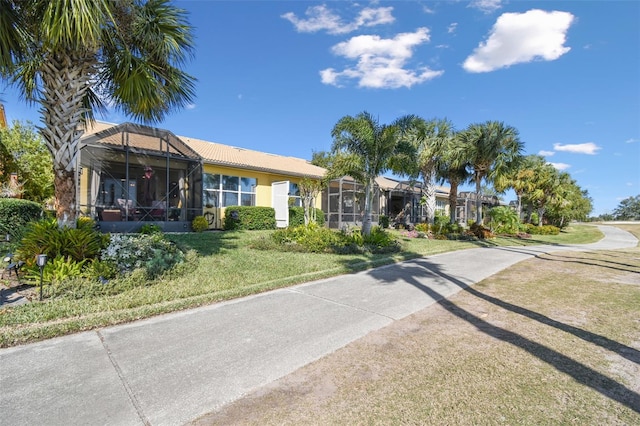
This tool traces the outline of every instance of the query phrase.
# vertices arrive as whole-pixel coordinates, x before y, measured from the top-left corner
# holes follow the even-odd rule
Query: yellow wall
[[[287,181],[298,184],[303,178],[297,177],[264,172],[239,168],[228,167],[205,164],[203,172],[210,174],[220,174],[232,176],[236,176],[250,178],[254,178],[257,180],[256,197],[256,206],[272,207],[272,195],[271,186],[272,182]],[[321,208],[321,196],[317,195],[315,202],[316,208]]]

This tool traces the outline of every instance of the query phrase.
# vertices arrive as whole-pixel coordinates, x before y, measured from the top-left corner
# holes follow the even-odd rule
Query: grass
[[[538,256],[517,264],[439,303],[367,336],[218,411],[193,422],[199,425],[221,424],[264,425],[299,424],[435,424],[460,425],[483,424],[583,424],[632,425],[640,422],[640,247],[631,249],[587,252],[560,252]],[[625,229],[640,237],[640,225],[619,225]]]
[[[530,241],[513,238],[498,238],[487,241],[445,241],[407,238],[396,232],[403,245],[403,252],[392,254],[358,255],[314,254],[256,250],[251,248],[252,241],[269,236],[267,231],[237,232],[214,232],[169,235],[169,238],[186,248],[196,250],[200,256],[197,260],[182,267],[147,285],[135,286],[115,295],[95,297],[50,299],[25,305],[0,309],[0,348],[104,326],[116,324],[266,291],[303,282],[339,275],[417,257],[481,246],[583,243],[596,241],[602,236],[596,228],[589,226],[574,226],[557,236],[535,236]]]

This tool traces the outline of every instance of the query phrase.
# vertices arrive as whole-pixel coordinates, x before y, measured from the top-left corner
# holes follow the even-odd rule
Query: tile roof
[[[298,158],[266,153],[182,136],[176,137],[202,157],[205,164],[233,167],[293,176],[317,178],[323,177],[326,171],[324,168],[313,165],[309,161]],[[137,146],[158,150],[158,140],[147,136],[130,134],[130,144],[133,140]],[[85,131],[84,139],[94,134],[118,126],[116,124],[97,121]],[[122,145],[121,137],[118,133],[100,139],[100,143],[115,145]]]

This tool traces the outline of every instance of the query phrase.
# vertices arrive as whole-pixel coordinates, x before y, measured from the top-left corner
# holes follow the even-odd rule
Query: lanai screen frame
[[[113,198],[135,201],[132,211],[125,210],[124,222],[153,220],[163,222],[190,222],[196,216],[202,214],[202,159],[196,152],[170,131],[133,123],[124,123],[82,138],[80,149],[79,163],[80,179],[85,185],[78,185],[79,210],[100,222],[100,209],[116,207]],[[138,199],[138,191],[141,175],[148,166],[154,170],[160,195],[156,194],[157,201],[163,209],[158,209],[159,215],[149,216],[149,209],[153,206],[144,206]],[[109,193],[109,205],[105,206],[104,199],[99,199],[104,192],[103,184],[107,178],[119,185],[120,193],[113,197]],[[135,198],[131,190],[135,178]],[[144,208],[147,214],[135,213]]]

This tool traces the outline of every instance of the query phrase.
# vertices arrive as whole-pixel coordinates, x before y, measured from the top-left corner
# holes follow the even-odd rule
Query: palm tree
[[[349,175],[365,185],[364,217],[363,221],[362,232],[365,236],[370,234],[371,224],[372,194],[375,182],[375,178],[393,168],[393,159],[398,160],[398,164],[404,164],[406,159],[413,157],[414,147],[404,136],[415,122],[416,117],[410,115],[399,118],[390,125],[382,125],[370,114],[365,111],[355,116],[344,116],[336,123],[331,133],[333,138],[332,153],[336,156],[333,165],[333,174],[336,170],[345,175]]]
[[[483,180],[490,181],[509,170],[521,155],[523,144],[519,139],[517,130],[513,127],[504,125],[504,123],[495,121],[488,121],[482,124],[471,124],[461,135],[466,150],[465,154],[472,170],[476,189],[476,223],[481,224],[482,218],[481,185]]]
[[[543,156],[536,155],[529,155],[522,158],[512,169],[505,173],[496,177],[494,181],[494,187],[499,192],[503,192],[509,188],[513,189],[516,195],[517,199],[516,213],[517,217],[521,219],[522,213],[522,200],[525,195],[534,190],[533,181],[537,169],[546,163]]]
[[[437,170],[444,154],[444,151],[449,148],[454,137],[455,131],[451,122],[446,119],[434,119],[427,121],[420,119],[415,122],[414,126],[417,130],[414,140],[417,146],[418,153],[417,158],[418,173],[422,176],[424,197],[428,224],[434,222],[436,203],[436,196]]]
[[[53,158],[56,214],[59,226],[75,227],[76,211],[76,158],[84,126],[93,120],[95,111],[104,111],[107,102],[129,116],[147,123],[159,122],[171,111],[193,101],[195,79],[180,68],[193,50],[192,29],[187,21],[185,12],[170,5],[168,0],[57,0],[33,0],[28,2],[15,0],[0,0],[0,76],[18,87],[28,102],[39,104],[42,115],[42,125],[39,129]]]
[[[469,165],[465,155],[466,150],[463,145],[464,141],[460,136],[460,133],[456,133],[453,138],[447,139],[447,143],[443,146],[442,155],[438,164],[436,172],[439,183],[449,182],[450,188],[448,200],[449,204],[450,223],[454,224],[457,218],[456,215],[458,188],[461,185],[469,181],[472,176],[468,169]]]

